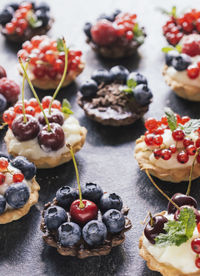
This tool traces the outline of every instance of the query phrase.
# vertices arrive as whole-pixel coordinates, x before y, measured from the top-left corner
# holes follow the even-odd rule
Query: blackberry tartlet
[[[90,80],[83,83],[80,88],[80,92],[78,92],[78,103],[88,117],[104,125],[117,126],[128,125],[133,123],[144,115],[147,111],[153,95],[148,87],[147,80],[142,74],[135,72],[129,72],[124,66],[114,66],[108,71],[105,69],[100,69],[93,72]]]
[[[25,1],[19,4],[13,3],[7,4],[5,8],[0,12],[0,23],[2,27],[1,33],[9,40],[17,43],[21,43],[32,38],[33,36],[46,34],[51,28],[54,21],[50,14],[50,8],[48,4],[43,2],[44,3],[38,4],[33,2]]]
[[[123,13],[119,10],[116,10],[113,14],[109,15],[104,14],[100,16],[94,24],[87,22],[84,27],[84,31],[87,37],[87,42],[95,52],[105,57],[114,59],[121,58],[133,55],[137,51],[138,47],[142,45],[146,36],[144,29],[139,26],[137,20],[137,15],[130,13]]]

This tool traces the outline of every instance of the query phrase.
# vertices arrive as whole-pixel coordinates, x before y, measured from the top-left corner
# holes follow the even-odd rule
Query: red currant
[[[45,59],[48,63],[53,64],[54,64],[54,63],[56,59],[56,57],[53,51],[51,50],[47,50],[45,54]]]
[[[35,98],[31,98],[28,102],[28,105],[34,107],[32,108],[37,108],[39,105],[36,99]]]
[[[23,112],[23,108],[22,104],[18,103],[14,106],[14,112],[18,114],[22,114]]]
[[[191,247],[194,252],[198,254],[200,254],[200,238],[194,238],[196,239],[192,240],[191,245]]]
[[[180,151],[182,152],[178,153],[177,158],[178,162],[183,164],[188,162],[189,158],[188,154],[184,151]]]
[[[15,27],[13,23],[7,23],[6,26],[6,30],[8,34],[10,34],[14,33],[15,29]]]
[[[155,130],[158,126],[158,121],[154,118],[149,118],[145,121],[145,125],[146,129],[149,129],[147,130],[151,131]]]
[[[186,148],[186,152],[189,153],[187,154],[192,156],[195,155],[196,151],[196,147],[194,145],[190,145]]]
[[[171,145],[169,148],[172,153],[174,153],[178,150],[177,149],[175,145]]]
[[[155,149],[154,151],[154,155],[155,159],[159,159],[162,155],[162,150],[159,149]]]
[[[153,146],[154,144],[154,134],[149,134],[145,136],[145,139],[144,139],[147,146]]]
[[[190,119],[191,118],[187,116],[183,116],[182,119],[182,124],[183,124],[187,123]]]
[[[200,221],[197,225],[198,232],[200,233]]]
[[[160,146],[163,142],[163,139],[161,135],[155,135],[154,137],[154,141],[153,139],[155,145],[156,145]]]
[[[8,124],[9,126],[11,124],[14,119],[15,119],[16,115],[14,111],[14,110],[9,109],[7,110],[3,113],[3,118],[4,122]]]
[[[13,175],[13,182],[16,182],[14,183],[18,182],[22,182],[24,178],[24,175],[20,173],[17,173]]]
[[[198,149],[200,146],[200,138],[197,139],[195,144]]]
[[[130,30],[126,32],[126,39],[128,40],[132,40],[134,36],[134,33]]]
[[[183,141],[183,144],[185,148],[189,146],[190,145],[194,145],[194,144],[193,140],[187,137],[185,137]]]
[[[0,170],[3,171],[7,169],[8,165],[9,164],[7,159],[3,157],[1,157],[0,160]]]
[[[160,127],[158,127],[158,128],[154,130],[154,134],[157,134],[155,135],[159,134],[160,134],[160,135],[164,133],[164,129]]]
[[[161,119],[161,124],[166,125],[168,125],[168,121],[166,116],[162,116]]]
[[[4,184],[5,180],[5,175],[2,173],[0,173],[0,185]]]
[[[46,67],[42,64],[37,64],[34,69],[33,72],[37,79],[38,78],[43,78],[45,76],[46,72]]]
[[[167,149],[163,149],[162,152],[162,159],[167,160],[169,160],[170,159],[172,154],[171,151],[172,150]]]
[[[61,109],[61,104],[58,100],[54,100],[52,104],[52,108]]]
[[[31,40],[31,42],[34,47],[38,47],[39,45],[42,41],[42,37],[38,35],[36,36],[34,36]]]
[[[31,106],[28,106],[27,108],[26,106],[25,113],[33,116],[35,115],[35,108]]]
[[[52,100],[52,96],[45,96],[42,100],[42,105],[44,109],[49,107],[50,103]]]
[[[172,136],[175,141],[179,141],[183,140],[185,135],[183,131],[178,129],[176,131],[175,129],[172,133]]]
[[[187,74],[189,78],[194,79],[198,77],[199,75],[200,70],[198,66],[194,65],[189,65],[191,66],[188,66],[187,70]]]
[[[195,261],[195,263],[196,267],[200,269],[200,258],[198,256]]]

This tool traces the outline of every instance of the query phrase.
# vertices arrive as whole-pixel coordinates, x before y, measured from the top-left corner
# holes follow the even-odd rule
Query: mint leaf
[[[176,51],[177,50],[180,54],[182,50],[182,46],[179,44],[178,43],[175,47]]]
[[[173,48],[175,47],[169,46],[165,47],[163,47],[162,50],[162,52],[167,53],[175,49]]]
[[[168,16],[173,16],[175,19],[177,16],[177,11],[176,6],[173,6],[171,11],[167,11],[167,10],[160,7],[157,8],[157,10],[158,10],[163,14],[170,15]]]
[[[144,32],[142,28],[140,28],[138,23],[135,23],[134,27],[133,28],[134,38],[139,44],[143,44],[145,37],[145,36]]]
[[[130,94],[133,93],[133,89],[125,86],[122,90],[123,92],[130,93]]]
[[[192,237],[193,235],[194,229],[196,225],[196,218],[193,210],[189,208],[186,208],[182,209],[180,213],[179,220],[180,221],[185,225],[185,233],[188,238],[188,239]]]
[[[130,88],[135,88],[137,86],[137,82],[133,79],[128,79],[127,82],[127,86]]]
[[[63,41],[61,38],[58,38],[57,41],[57,48],[59,52],[64,52],[64,48]]]
[[[37,19],[37,18],[33,12],[31,11],[29,11],[27,15],[27,18],[28,22],[32,28],[38,28],[42,26],[42,21]]]
[[[174,130],[177,128],[177,119],[175,113],[169,108],[165,108],[165,114],[167,118],[169,128],[173,131]]]
[[[184,125],[180,124],[179,125],[186,135],[188,135],[192,132],[193,132],[199,128],[200,128],[200,120],[198,119],[191,119],[186,123]]]
[[[171,14],[175,19],[177,16],[177,11],[176,6],[173,6],[172,9]]]
[[[73,111],[71,109],[71,105],[67,99],[63,99],[62,106],[62,111],[65,115],[69,115],[73,114]]]

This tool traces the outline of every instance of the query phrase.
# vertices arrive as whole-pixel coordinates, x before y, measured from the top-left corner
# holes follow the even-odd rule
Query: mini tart
[[[47,227],[45,226],[44,219],[44,212],[48,207],[52,206],[57,205],[57,202],[55,198],[52,203],[50,202],[45,205],[42,215],[43,216],[40,228],[44,234],[43,237],[44,241],[50,246],[56,248],[59,253],[60,254],[64,256],[75,256],[81,259],[88,258],[86,257],[99,256],[108,255],[113,247],[115,247],[123,243],[125,239],[125,237],[124,233],[129,230],[132,226],[131,222],[127,217],[128,211],[129,213],[129,208],[123,208],[121,212],[125,215],[125,228],[120,233],[116,234],[109,234],[103,245],[97,246],[99,247],[93,248],[89,247],[81,238],[80,243],[75,246],[69,247],[64,247],[60,245],[58,241],[55,233],[48,231]]]

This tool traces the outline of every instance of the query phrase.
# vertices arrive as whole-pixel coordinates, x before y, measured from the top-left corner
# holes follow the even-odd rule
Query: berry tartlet
[[[142,45],[146,36],[144,29],[139,26],[137,20],[137,15],[130,13],[123,13],[119,10],[116,10],[113,14],[109,15],[104,14],[100,16],[94,24],[87,22],[84,27],[84,31],[87,37],[87,42],[95,52],[107,58],[113,58],[111,59],[121,58],[132,55],[136,52],[138,47]]]
[[[24,216],[29,212],[30,208],[38,202],[38,191],[41,189],[35,179],[36,169],[35,165],[22,156],[19,156],[11,160],[4,157],[0,154],[0,224],[5,224],[19,219]]]
[[[9,40],[17,43],[21,43],[32,38],[33,36],[46,34],[52,26],[54,20],[50,15],[50,6],[46,3],[37,4],[33,2],[26,1],[19,4],[17,3],[13,3],[7,4],[5,8],[0,12],[0,24],[2,27],[1,33]]]
[[[198,151],[200,144],[200,138],[199,134],[200,120],[195,119],[191,119],[187,116],[180,117],[179,115],[175,114],[168,108],[166,108],[165,115],[159,120],[152,118],[146,119],[145,126],[147,129],[145,135],[141,136],[136,142],[135,151],[134,155],[141,169],[144,170],[148,169],[151,174],[162,180],[167,181],[174,182],[187,181],[189,178],[191,168],[194,164],[192,179],[197,179],[200,175],[200,155]]]
[[[166,82],[172,89],[177,95],[185,99],[193,101],[200,101],[200,34],[189,34],[191,35],[184,36],[180,42],[180,44],[176,48],[172,48],[168,47],[162,49],[167,51],[165,58],[165,65],[163,69],[163,75]]]
[[[128,125],[133,123],[144,115],[147,111],[153,95],[147,84],[147,79],[142,74],[135,72],[130,72],[124,67],[120,65],[111,68],[109,71],[105,69],[99,69],[94,71],[90,79],[82,84],[78,93],[78,103],[88,117],[104,125],[117,126]]]
[[[124,207],[121,199],[116,193],[104,193],[102,189],[99,185],[92,183],[87,183],[81,187],[80,185],[77,167],[72,149],[71,151],[70,149],[75,166],[79,190],[66,186],[62,187],[57,191],[55,199],[47,204],[45,206],[42,216],[41,230],[44,233],[43,238],[48,245],[55,247],[60,254],[66,256],[75,256],[82,259],[87,257],[105,255],[109,254],[112,248],[121,244],[124,242],[125,238],[124,232],[128,231],[132,227],[131,222],[127,217],[129,209]]]
[[[43,35],[41,36],[35,36],[29,41],[24,42],[21,49],[17,54],[24,62],[28,57],[30,60],[28,67],[28,74],[33,85],[34,86],[43,90],[55,89],[58,85],[61,79],[64,70],[65,62],[65,55],[61,39],[55,40],[48,37],[48,36]],[[65,87],[75,80],[78,75],[82,72],[84,68],[84,64],[82,60],[81,61],[82,52],[69,49],[67,61],[68,65],[67,73],[64,81],[61,87]],[[20,73],[23,74],[23,73],[20,69]]]

